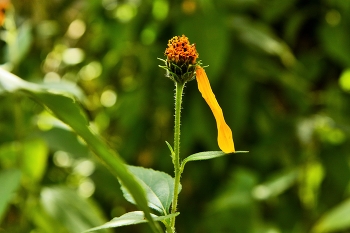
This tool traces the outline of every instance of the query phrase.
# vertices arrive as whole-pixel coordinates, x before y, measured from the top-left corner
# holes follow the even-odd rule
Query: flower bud
[[[168,45],[165,51],[166,61],[165,59],[166,66],[164,67],[167,71],[166,76],[176,82],[182,83],[182,84],[194,79],[197,65],[198,65],[196,61],[198,57],[198,54],[196,50],[195,44],[191,44],[186,36],[182,35],[183,36],[176,36],[169,40]]]

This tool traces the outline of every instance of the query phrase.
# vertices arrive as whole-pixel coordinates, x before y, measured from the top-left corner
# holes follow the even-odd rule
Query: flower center
[[[191,64],[195,64],[198,57],[198,54],[196,50],[195,44],[191,44],[186,36],[182,35],[180,38],[180,36],[176,36],[169,40],[168,44],[168,48],[165,51],[165,55],[167,56],[167,60],[175,63],[179,65],[181,65],[185,63]]]

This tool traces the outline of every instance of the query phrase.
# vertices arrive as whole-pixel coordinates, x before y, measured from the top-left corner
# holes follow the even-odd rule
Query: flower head
[[[184,83],[191,80],[195,77],[195,74],[197,63],[198,54],[196,49],[195,44],[191,44],[186,36],[182,35],[183,36],[175,36],[169,40],[168,45],[165,51],[166,61],[166,67],[164,67],[167,71],[167,76],[171,79],[176,82]]]
[[[196,77],[198,85],[198,89],[209,106],[215,118],[218,131],[218,139],[217,137],[219,148],[226,153],[231,153],[235,152],[234,144],[230,127],[226,124],[222,110],[212,90],[207,76],[204,69],[201,66],[200,62],[197,62],[198,54],[195,47],[195,44],[191,44],[186,36],[182,35],[183,36],[176,36],[169,40],[168,45],[165,51],[166,61],[165,59],[166,66],[159,66],[167,70],[166,76],[168,77],[177,83],[183,84],[195,78]]]
[[[193,64],[195,64],[198,57],[198,54],[195,47],[195,44],[191,44],[186,36],[182,35],[181,37],[177,36],[176,36],[169,40],[168,44],[168,48],[166,48],[165,53],[166,56],[168,61],[174,62],[179,65],[186,63]]]

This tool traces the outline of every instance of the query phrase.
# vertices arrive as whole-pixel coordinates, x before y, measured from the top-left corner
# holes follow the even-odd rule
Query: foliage
[[[241,233],[270,232],[346,232],[350,229],[349,186],[349,94],[350,88],[349,61],[349,1],[254,0],[246,1],[233,0],[201,1],[190,0],[174,1],[165,0],[127,1],[105,0],[65,0],[45,1],[13,0],[6,12],[6,21],[1,29],[0,60],[2,67],[31,83],[35,83],[51,93],[41,97],[48,102],[56,93],[66,93],[65,101],[73,96],[78,100],[73,104],[86,113],[91,132],[102,136],[101,144],[108,146],[129,164],[154,168],[173,175],[167,145],[163,142],[172,140],[173,118],[173,84],[158,67],[168,41],[172,36],[185,34],[196,46],[211,81],[214,92],[224,112],[227,124],[231,126],[237,150],[250,150],[249,154],[235,154],[187,165],[182,177],[182,185],[177,222],[177,232],[237,232]],[[0,232],[77,232],[103,224],[136,208],[125,201],[118,182],[91,152],[82,139],[80,134],[56,119],[32,97],[27,99],[28,92],[7,93],[13,87],[7,82],[0,90]],[[182,114],[181,153],[186,157],[199,151],[217,150],[215,121],[192,81],[186,85]],[[150,228],[142,224],[122,228],[122,232],[149,232]],[[69,107],[69,102],[59,102],[56,109]],[[64,114],[75,114],[69,110]]]

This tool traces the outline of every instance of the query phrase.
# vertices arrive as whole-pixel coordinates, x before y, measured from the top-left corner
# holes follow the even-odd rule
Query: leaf
[[[14,191],[19,187],[20,183],[21,174],[20,170],[14,169],[10,169],[12,170],[8,170],[2,171],[0,173],[0,182],[1,186],[0,191],[0,224],[6,208],[6,207],[11,199]]]
[[[275,33],[265,24],[253,21],[248,18],[244,17],[235,17],[232,21],[232,26],[237,32],[238,37],[242,40],[242,42],[254,48],[256,48],[268,54],[279,56],[284,65],[291,65],[295,63],[295,58],[287,44],[275,35]]]
[[[11,168],[16,166],[17,165],[18,157],[20,149],[18,142],[14,141],[15,142],[11,142],[3,143],[0,147],[0,165],[2,169],[7,168]]]
[[[347,45],[350,37],[350,33],[346,30],[348,26],[341,24],[336,27],[329,25],[325,25],[324,27],[320,28],[320,41],[325,52],[328,56],[336,61],[342,65],[342,66],[347,67],[350,65],[350,59],[348,55],[350,51],[350,49]]]
[[[264,200],[273,197],[275,197],[286,191],[288,189],[293,185],[294,185],[297,180],[299,177],[299,173],[300,173],[299,169],[293,169],[293,170],[281,173],[276,175],[264,183],[262,184],[257,185],[254,189],[252,193],[255,198],[260,200]]]
[[[103,229],[117,227],[131,225],[143,223],[147,222],[142,211],[133,211],[135,212],[130,212],[123,215],[119,217],[114,218],[110,221],[98,227],[93,228],[85,231],[83,232],[89,232],[98,230]],[[164,216],[157,216],[153,214],[151,214],[152,217],[154,221],[162,221],[176,216],[180,213],[173,213],[175,214],[171,214]]]
[[[30,22],[31,21],[26,21],[16,30],[18,31],[12,31],[12,36],[15,36],[11,39],[13,40],[9,39],[7,41],[6,54],[6,58],[7,62],[11,63],[12,66],[17,65],[20,63],[28,52],[30,48],[32,41],[33,38],[32,33],[32,26]]]
[[[38,204],[37,200],[34,202],[30,203],[28,209],[27,207],[28,212],[27,215],[31,222],[39,229],[43,232],[48,233],[67,232],[67,230],[60,220],[58,221],[49,215],[45,210],[42,205]]]
[[[248,153],[248,151],[235,151],[234,153],[230,153],[228,154],[221,151],[207,151],[205,152],[201,152],[194,154],[191,155],[184,159],[181,166],[183,171],[183,169],[186,163],[190,161],[207,160],[224,156],[225,155],[241,153]]]
[[[145,191],[148,201],[148,206],[153,209],[157,210],[160,213],[166,215],[172,202],[174,190],[174,179],[169,175],[163,172],[152,170],[154,169],[149,169],[141,167],[132,166],[128,166],[129,171],[138,178],[139,182]],[[134,204],[135,203],[129,192],[122,186],[122,190],[125,198],[130,202]]]
[[[86,199],[78,195],[74,190],[64,187],[57,186],[55,187],[47,187],[42,189],[40,197],[41,197],[41,203],[44,210],[55,222],[60,224],[66,228],[70,232],[81,232],[88,228],[90,228],[102,224],[106,221],[102,216],[101,211],[93,203]]]
[[[53,127],[52,129],[40,132],[40,136],[45,140],[49,147],[53,149],[54,150],[59,150],[67,152],[73,156],[78,157],[85,156],[88,154],[88,150],[87,145],[83,144],[77,137],[75,133],[69,130],[62,128],[57,127]]]
[[[256,184],[258,179],[256,174],[248,169],[238,167],[228,175],[226,183],[218,190],[218,194],[209,204],[207,209],[211,212],[211,214],[223,213],[227,211],[236,211],[242,209],[246,209],[247,211],[244,215],[250,212],[254,212],[254,201],[251,194],[253,189]],[[246,216],[248,221],[250,217]],[[234,222],[229,222],[232,224]],[[237,223],[237,220],[234,221]]]
[[[185,17],[176,24],[176,34],[180,35],[185,34],[189,39],[191,43],[196,43],[196,47],[199,52],[201,61],[202,59],[205,64],[210,64],[210,69],[207,70],[208,77],[211,77],[211,83],[214,87],[218,80],[222,65],[229,55],[227,48],[228,48],[230,43],[229,36],[230,35],[229,28],[224,26],[226,24],[227,16],[222,12],[215,10],[211,10],[209,14],[194,14],[189,17]],[[198,27],[198,25],[205,25],[205,27]],[[195,28],[197,30],[192,30]],[[220,41],[220,43],[216,42]]]
[[[52,92],[37,84],[27,82],[12,74],[0,68],[0,88],[8,92],[20,92],[34,99],[39,103],[43,105],[59,119],[71,127],[87,144],[92,151],[101,159],[114,175],[118,177],[118,178],[128,190],[133,197],[138,206],[145,214],[145,216],[149,221],[151,227],[154,232],[158,232],[160,231],[151,218],[147,200],[144,191],[133,175],[128,171],[123,161],[119,155],[108,147],[104,141],[93,132],[91,130],[88,126],[89,123],[83,110],[70,93],[56,91]]]
[[[350,228],[350,199],[348,199],[343,202],[334,208],[324,214],[321,218],[315,225],[312,230],[313,233],[321,233],[338,231]]]
[[[174,151],[171,145],[166,141],[165,141],[171,153],[171,157],[173,157],[174,153]]]
[[[24,174],[24,177],[26,181],[36,182],[41,180],[44,174],[46,168],[47,162],[48,152],[48,148],[46,144],[42,139],[36,138],[34,139],[28,140],[23,143],[23,154],[21,157],[21,167]]]

